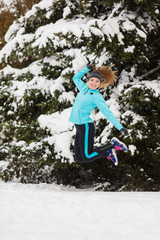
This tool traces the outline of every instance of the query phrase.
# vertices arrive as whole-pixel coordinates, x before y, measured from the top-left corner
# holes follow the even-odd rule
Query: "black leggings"
[[[76,130],[75,144],[74,148],[75,152],[75,157],[78,163],[88,163],[105,156],[107,157],[108,154],[107,153],[109,150],[114,148],[112,144],[110,143],[100,147],[93,149],[94,141],[95,128],[93,123],[85,123],[87,124],[83,124],[79,125],[75,124]]]

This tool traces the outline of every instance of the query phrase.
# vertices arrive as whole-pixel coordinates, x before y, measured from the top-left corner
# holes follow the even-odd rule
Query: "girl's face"
[[[100,84],[100,80],[99,79],[95,77],[91,77],[88,81],[88,83],[87,84],[89,89],[93,89],[94,90],[98,88],[99,88]]]

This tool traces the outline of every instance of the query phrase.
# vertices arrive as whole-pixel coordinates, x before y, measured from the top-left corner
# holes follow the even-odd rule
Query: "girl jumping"
[[[115,71],[112,71],[110,67],[103,66],[96,69],[94,65],[87,65],[87,66],[75,74],[73,80],[75,84],[80,91],[77,96],[74,103],[69,120],[75,124],[76,129],[76,133],[74,149],[77,162],[82,163],[88,163],[105,156],[109,159],[113,161],[115,165],[118,165],[118,160],[115,151],[120,150],[127,152],[128,150],[125,144],[121,142],[116,138],[112,138],[111,142],[105,145],[100,147],[94,148],[94,139],[95,129],[93,121],[90,117],[91,112],[96,106],[104,115],[116,128],[122,132],[127,135],[128,133],[127,129],[123,127],[117,119],[109,108],[101,94],[99,93],[99,89],[106,87],[110,85],[114,85],[116,80],[116,76]],[[89,75],[87,84],[82,81],[81,79],[88,71],[92,71]]]

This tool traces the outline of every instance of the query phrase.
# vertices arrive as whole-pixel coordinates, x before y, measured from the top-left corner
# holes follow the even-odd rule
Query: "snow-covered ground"
[[[0,182],[0,239],[3,240],[107,240],[152,240],[159,240],[160,232],[160,193],[150,192],[97,192],[91,190],[77,190],[73,188],[66,188],[52,184],[28,185],[13,183],[6,183]]]

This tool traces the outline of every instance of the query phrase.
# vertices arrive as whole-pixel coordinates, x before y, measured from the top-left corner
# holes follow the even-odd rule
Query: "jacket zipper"
[[[89,91],[89,87],[85,93],[84,91],[84,95]]]

